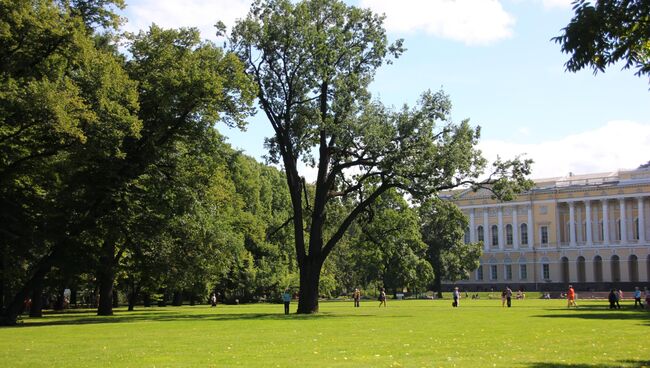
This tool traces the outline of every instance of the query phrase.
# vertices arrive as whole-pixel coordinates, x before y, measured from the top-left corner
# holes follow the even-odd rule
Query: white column
[[[528,246],[532,248],[533,248],[533,243],[535,228],[532,222],[533,222],[532,211],[532,204],[528,206],[527,213],[527,219],[528,223],[527,224],[527,228]]]
[[[518,232],[518,222],[517,215],[518,217],[517,207],[513,205],[512,214],[512,218],[513,238],[513,248],[518,250],[519,246],[519,242],[518,237],[519,239]]]
[[[504,235],[503,227],[504,229],[503,222],[503,207],[499,206],[498,209],[498,239],[499,249],[502,250],[504,249],[504,240],[503,233]]]
[[[469,214],[469,222],[470,242],[475,244],[476,240],[475,217],[475,209],[471,208]]]
[[[583,237],[582,230],[583,216],[584,218],[584,212],[579,206],[575,206],[576,224],[576,242],[577,244],[581,244],[585,242],[585,238]]]
[[[610,243],[609,230],[609,215],[608,200],[603,198],[602,202],[603,230],[603,244],[605,245],[609,245]]]
[[[627,230],[626,221],[626,215],[625,198],[621,198],[619,199],[620,209],[620,240],[621,244],[627,243],[627,233],[626,228]]]
[[[586,224],[586,243],[589,247],[593,244],[592,231],[592,221],[591,206],[591,202],[592,201],[589,200],[585,201],[586,216],[585,214],[586,220],[585,218]]]
[[[576,246],[575,217],[575,213],[574,202],[568,202],[569,208],[569,234],[570,246]]]
[[[644,199],[643,197],[639,197],[637,198],[638,206],[637,204],[638,210],[638,224],[639,242],[640,244],[644,244],[646,240],[645,237],[645,214]]]
[[[483,210],[483,223],[484,247],[484,251],[489,251],[490,247],[491,240],[490,238],[489,217],[489,210],[486,206]]]

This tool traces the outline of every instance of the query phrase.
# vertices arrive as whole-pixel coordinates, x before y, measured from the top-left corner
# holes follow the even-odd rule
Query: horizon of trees
[[[97,307],[98,315],[112,315],[115,305],[158,305],[206,302],[210,293],[218,293],[221,302],[275,300],[286,287],[305,292],[300,244],[315,234],[335,241],[326,247],[328,256],[317,259],[317,283],[309,288],[310,297],[335,296],[353,289],[428,290],[443,276],[452,280],[465,277],[480,254],[467,248],[460,259],[450,255],[461,246],[465,221],[446,221],[448,246],[437,246],[416,203],[444,189],[466,184],[463,178],[477,178],[486,163],[474,148],[480,130],[470,128],[467,121],[455,125],[447,118],[452,104],[444,93],[424,93],[419,107],[393,112],[370,100],[364,89],[372,74],[331,82],[343,91],[355,80],[361,84],[360,90],[348,90],[337,104],[351,121],[338,138],[354,145],[360,135],[366,138],[365,158],[344,150],[337,152],[340,166],[359,159],[371,169],[364,178],[341,175],[344,167],[328,180],[329,185],[307,183],[301,177],[287,177],[287,159],[281,169],[260,163],[232,148],[218,132],[220,124],[243,128],[256,99],[260,100],[259,76],[250,73],[242,57],[201,39],[197,29],[163,29],[155,25],[136,34],[118,35],[119,17],[110,9],[125,6],[123,0],[0,0],[0,288],[2,324],[15,324],[31,299],[30,316],[41,317],[43,307],[63,308],[65,301]],[[529,173],[530,162],[515,160],[495,164],[499,175],[490,182],[500,198],[507,198],[531,184],[522,177]],[[378,47],[382,47],[381,19],[333,1],[308,3],[346,13],[356,22],[368,18]],[[297,128],[313,117],[328,103],[321,99],[320,110],[297,110]],[[453,270],[436,268],[436,257],[444,256],[446,263],[456,259]],[[279,163],[281,147],[271,139],[271,163]],[[386,144],[389,131],[396,134],[401,146],[391,150]],[[369,66],[373,71],[385,51],[376,50]],[[438,119],[445,123],[434,138],[433,127]],[[428,183],[430,174],[445,169],[445,174]],[[405,201],[405,193],[421,195],[412,203]],[[314,306],[303,303],[305,312],[314,312]],[[296,187],[287,186],[288,180],[301,183]],[[116,45],[125,44],[127,56]],[[391,52],[401,52],[396,44]],[[299,147],[305,151],[310,141]]]

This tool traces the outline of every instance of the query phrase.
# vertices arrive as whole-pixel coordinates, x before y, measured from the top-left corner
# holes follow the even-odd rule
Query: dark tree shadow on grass
[[[95,316],[81,317],[72,313],[64,313],[58,314],[49,312],[48,316],[52,318],[60,318],[55,320],[41,319],[29,319],[24,323],[19,323],[18,325],[4,328],[34,328],[46,326],[75,325],[115,323],[148,322],[166,322],[199,320],[209,322],[254,320],[275,321],[319,320],[323,319],[344,318],[348,317],[359,318],[375,316],[371,314],[341,314],[321,313],[308,315],[302,314],[295,314],[285,315],[281,313],[236,313],[220,314],[216,313],[190,314],[184,314],[171,311],[167,312],[153,311],[145,311],[134,312],[122,311],[116,313],[112,316]],[[405,318],[410,316],[391,316],[391,318]]]
[[[633,313],[620,311],[600,311],[585,312],[579,311],[575,311],[559,314],[536,315],[531,317],[558,319],[576,319],[599,320],[638,320],[642,325],[650,327],[650,313],[642,312]]]
[[[567,367],[576,368],[644,368],[650,367],[650,360],[633,360],[629,359],[627,360],[621,360],[611,364],[574,364],[568,363],[546,362],[537,362],[527,365],[527,367],[532,368],[563,368]]]

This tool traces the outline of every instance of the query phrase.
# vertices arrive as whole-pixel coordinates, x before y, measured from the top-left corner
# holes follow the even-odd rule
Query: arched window
[[[570,279],[569,266],[569,261],[567,257],[563,257],[561,258],[562,282],[565,283],[569,283]]]
[[[478,226],[477,231],[477,235],[479,243],[480,242],[484,242],[484,230],[483,226]]]
[[[593,260],[594,266],[594,281],[597,282],[602,282],[603,280],[603,276],[602,257],[598,255],[594,257],[594,262]]]
[[[522,245],[528,245],[528,228],[526,223],[522,223],[520,226],[521,242]]]
[[[582,282],[582,283],[586,282],[586,274],[585,259],[582,255],[577,258],[577,278],[578,282]]]
[[[637,282],[639,281],[638,268],[638,257],[635,255],[630,255],[628,262],[629,262],[629,268],[628,266],[629,274],[629,281],[632,282]]]
[[[511,224],[507,224],[506,227],[506,244],[509,245],[513,245],[513,228]]]
[[[621,281],[620,272],[620,259],[618,255],[613,255],[611,258],[611,276],[612,282],[619,282]]]
[[[498,229],[497,225],[492,225],[491,229],[492,245],[493,246],[498,246],[499,244]]]

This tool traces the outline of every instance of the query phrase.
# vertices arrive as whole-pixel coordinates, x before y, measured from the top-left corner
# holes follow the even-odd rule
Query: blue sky
[[[571,171],[577,174],[612,171],[623,168],[633,168],[650,160],[650,85],[647,77],[637,78],[632,70],[622,70],[616,66],[596,75],[589,70],[570,74],[563,69],[568,56],[561,53],[560,46],[550,41],[570,20],[572,13],[569,0],[354,0],[347,3],[370,8],[386,15],[386,26],[390,39],[404,38],[407,52],[393,64],[381,67],[371,88],[374,96],[388,105],[414,104],[422,91],[442,89],[451,96],[454,105],[453,118],[458,121],[469,117],[471,123],[482,127],[481,149],[490,160],[498,154],[505,158],[524,153],[535,160],[533,178],[565,176]],[[194,26],[200,29],[205,38],[213,38],[213,24],[219,19],[230,25],[247,12],[249,0],[129,0],[124,14],[130,21],[124,28],[131,31],[146,28],[151,22],[166,27]],[[225,128],[221,131],[228,136],[232,145],[257,158],[264,154],[263,138],[272,132],[262,115],[251,119],[246,133]],[[311,176],[307,168],[304,175]]]

